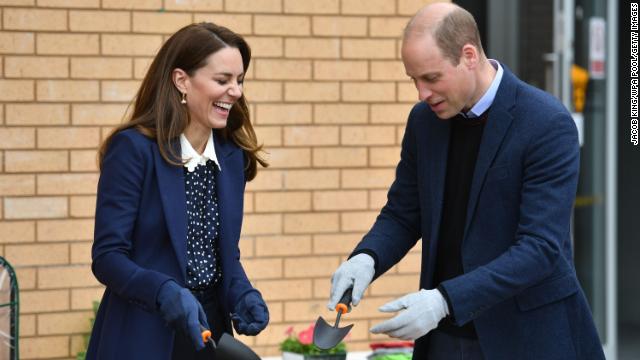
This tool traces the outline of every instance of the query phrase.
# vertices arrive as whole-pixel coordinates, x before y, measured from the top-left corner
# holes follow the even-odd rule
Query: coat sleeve
[[[445,281],[441,285],[447,293],[455,315],[455,324],[462,325],[472,320],[489,308],[516,295],[549,277],[556,268],[569,235],[571,213],[577,185],[579,161],[579,148],[576,128],[568,113],[560,112],[546,120],[531,137],[524,156],[522,186],[520,197],[519,219],[514,243],[502,254],[490,262],[458,277]]]
[[[238,250],[234,268],[232,276],[228,300],[229,304],[229,308],[233,313],[236,305],[247,293],[251,292],[255,292],[259,293],[257,289],[252,286],[240,261],[240,254],[239,250]]]
[[[413,123],[416,117],[416,107],[409,117],[402,143],[400,161],[396,169],[396,177],[388,192],[387,202],[381,211],[372,227],[355,249],[351,256],[360,253],[367,253],[373,256],[376,262],[374,278],[377,278],[402,259],[422,235],[417,172],[416,149],[416,141]]]
[[[239,247],[240,235],[243,217],[240,217],[240,225],[238,231],[238,238],[234,248],[232,268],[229,295],[227,298],[228,304],[228,308],[233,312],[236,304],[248,293],[253,291],[259,293],[251,284],[247,276],[241,261],[241,255]],[[243,181],[239,193],[239,199],[242,205],[239,210],[243,215],[243,210],[244,194],[246,186],[246,179],[244,175],[244,171],[246,164],[247,158],[242,150],[238,150],[242,156],[237,157],[243,159],[233,165],[237,165],[237,171],[242,173],[236,177],[237,181]]]
[[[172,278],[159,272],[143,268],[131,260],[130,256],[132,249],[132,235],[139,211],[139,205],[143,188],[145,167],[151,166],[152,159],[150,151],[144,147],[134,136],[141,136],[126,130],[114,136],[104,157],[98,186],[95,221],[94,240],[92,251],[92,270],[97,279],[115,293],[130,302],[136,304],[149,311],[156,311],[156,296],[160,286]]]

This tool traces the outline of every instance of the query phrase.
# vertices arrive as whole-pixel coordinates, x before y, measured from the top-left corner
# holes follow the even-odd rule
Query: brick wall
[[[134,0],[0,0],[0,253],[16,267],[21,289],[20,345],[22,358],[72,358],[83,345],[82,334],[88,331],[92,300],[99,298],[103,289],[89,271],[97,172],[95,158],[97,146],[114,125],[119,123],[153,55],[170,33],[191,22],[212,21],[225,25],[246,36],[255,54],[245,87],[257,133],[268,150],[271,166],[248,185],[242,243],[243,262],[254,284],[264,293],[271,310],[271,326],[258,337],[243,339],[262,355],[274,355],[288,325],[302,331],[320,315],[330,319],[334,315],[326,309],[330,275],[368,229],[386,198],[386,190],[393,179],[406,117],[418,94],[406,77],[399,56],[399,34],[410,15],[430,0]],[[373,338],[366,330],[381,318],[376,307],[397,296],[417,289],[419,257],[415,251],[371,287],[365,300],[345,321],[356,323],[349,340],[351,350],[364,349]]]

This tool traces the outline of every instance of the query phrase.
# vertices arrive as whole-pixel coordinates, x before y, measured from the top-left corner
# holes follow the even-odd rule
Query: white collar
[[[184,133],[180,135],[181,151],[182,158],[185,162],[184,165],[188,170],[189,172],[193,172],[198,165],[205,164],[208,160],[212,160],[221,172],[221,168],[216,155],[212,132],[210,132],[206,147],[202,155],[199,154],[192,146],[184,134]]]

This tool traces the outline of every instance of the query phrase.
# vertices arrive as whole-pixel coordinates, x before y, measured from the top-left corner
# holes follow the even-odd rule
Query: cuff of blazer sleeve
[[[377,254],[372,250],[370,249],[363,249],[355,251],[350,255],[349,255],[348,259],[350,259],[359,254],[364,254],[368,255],[372,257],[374,261],[374,277],[375,279],[378,275],[379,277],[378,269],[378,265],[379,263]]]
[[[449,311],[448,310],[449,315],[447,317],[453,322],[455,322],[455,315],[453,307],[448,294],[442,283],[435,288],[441,293],[445,300]]]

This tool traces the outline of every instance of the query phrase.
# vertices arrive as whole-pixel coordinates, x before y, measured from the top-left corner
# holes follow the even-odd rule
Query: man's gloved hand
[[[257,290],[246,293],[235,306],[234,312],[231,317],[234,327],[239,334],[248,335],[256,335],[262,331],[267,325],[269,321],[269,312],[267,306],[259,292]]]
[[[423,336],[432,330],[436,328],[441,319],[450,313],[446,301],[438,289],[428,290],[423,289],[416,293],[412,293],[381,306],[379,310],[383,312],[391,312],[402,311],[398,315],[371,328],[370,331],[375,334],[384,333],[392,337],[407,340],[414,340]]]
[[[202,350],[205,345],[202,338],[201,331],[201,326],[207,329],[209,329],[205,312],[199,302],[188,289],[181,287],[174,281],[168,281],[161,286],[157,296],[157,301],[161,315],[166,322],[176,330],[180,331],[187,335],[192,342],[196,350]]]
[[[337,304],[345,291],[352,287],[352,305],[357,306],[361,299],[366,289],[372,280],[375,272],[375,261],[370,255],[361,253],[342,263],[333,275],[332,278],[330,299],[327,306],[330,310],[334,310]]]

